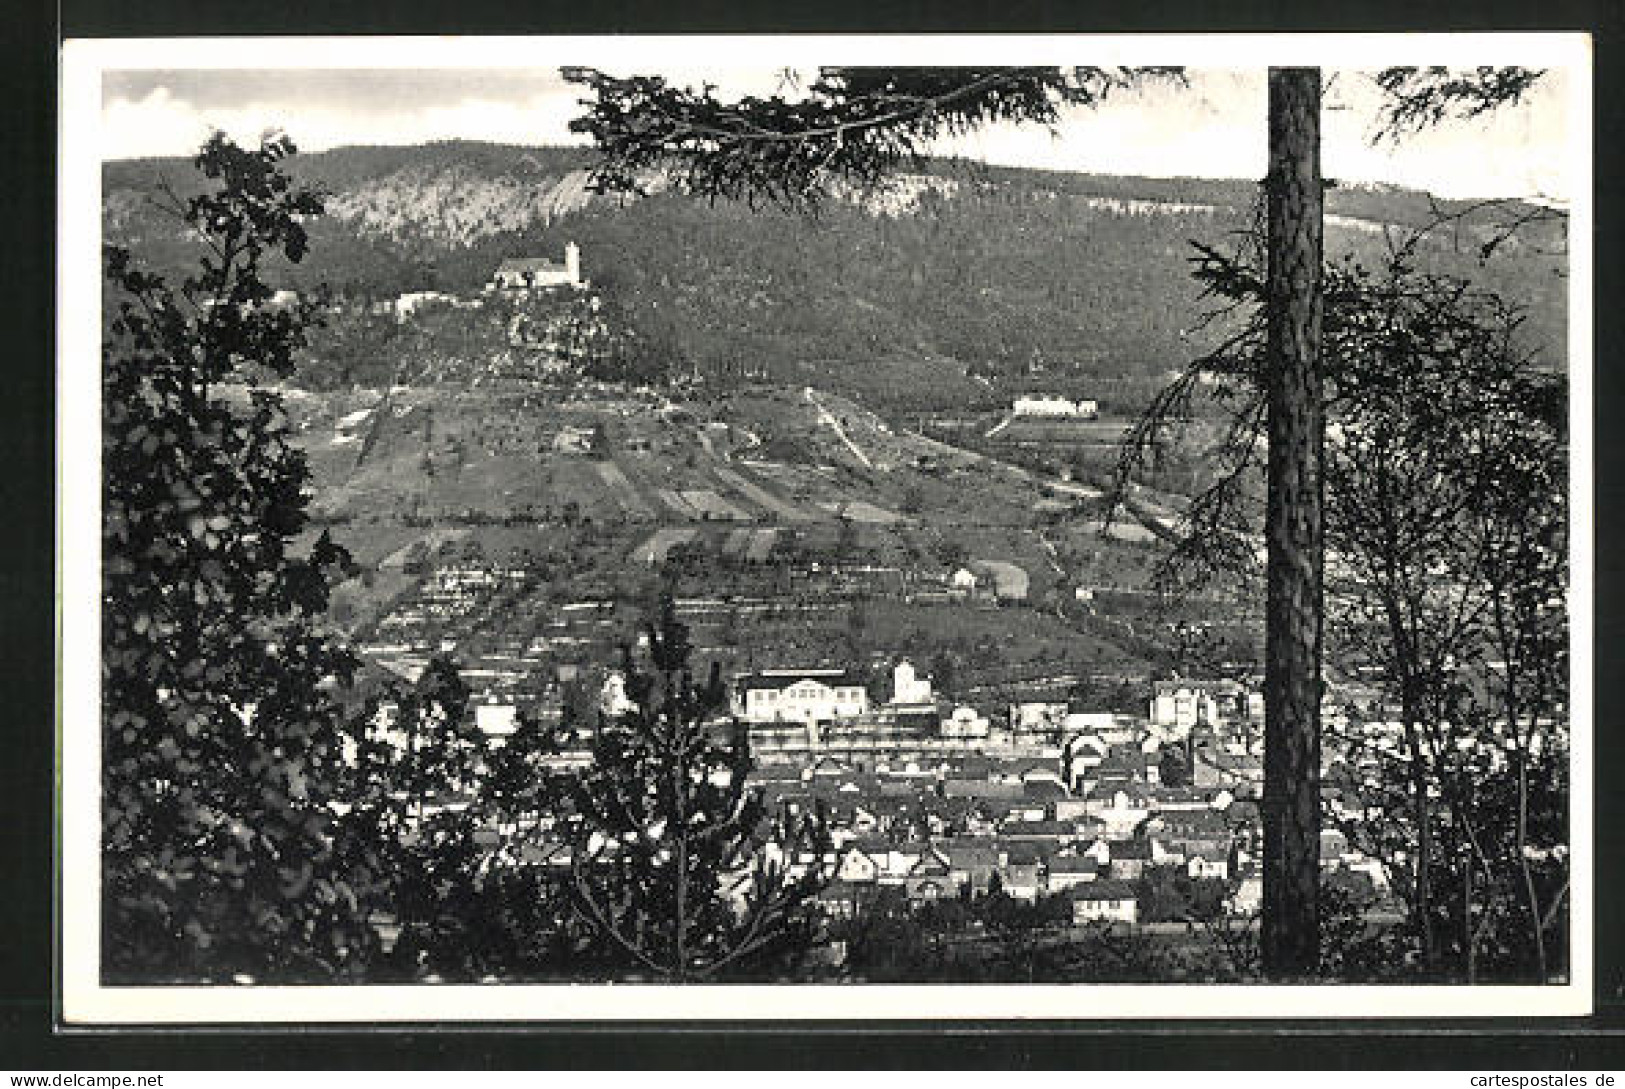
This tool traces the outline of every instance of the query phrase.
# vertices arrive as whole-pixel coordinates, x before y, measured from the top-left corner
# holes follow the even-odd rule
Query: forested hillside
[[[567,240],[581,245],[584,276],[641,338],[668,360],[671,371],[803,381],[851,393],[882,407],[948,408],[1000,401],[1022,384],[1094,396],[1105,380],[1153,379],[1193,356],[1214,333],[1199,326],[1205,306],[1188,274],[1193,241],[1228,247],[1252,219],[1255,186],[1241,181],[1118,178],[938,163],[881,194],[853,194],[810,217],[695,200],[663,188],[636,200],[595,196],[587,187],[590,152],[456,142],[405,148],[347,148],[298,158],[294,169],[327,189],[329,214],[312,227],[314,260],[279,272],[296,289],[320,281],[355,299],[386,299],[411,290],[475,294],[502,257],[560,255]],[[1540,222],[1481,261],[1493,208],[1437,234],[1423,253],[1431,268],[1477,279],[1529,310],[1528,342],[1553,366],[1564,365],[1563,222]],[[160,267],[175,268],[191,251],[153,196],[166,184],[182,195],[194,172],[180,160],[109,163],[103,208],[110,239],[130,245]],[[1391,238],[1437,214],[1425,195],[1397,189],[1337,188],[1328,198],[1329,250],[1379,262]]]

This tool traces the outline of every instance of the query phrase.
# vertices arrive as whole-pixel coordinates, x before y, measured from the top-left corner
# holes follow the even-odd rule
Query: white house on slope
[[[869,713],[868,691],[860,678],[843,669],[807,669],[803,670],[766,670],[738,678],[734,693],[734,714],[747,721],[756,723],[797,722],[813,724],[858,717]]]
[[[912,663],[905,659],[898,662],[893,671],[893,693],[890,703],[900,705],[919,705],[930,704],[933,700],[932,686],[929,679],[919,677]]]

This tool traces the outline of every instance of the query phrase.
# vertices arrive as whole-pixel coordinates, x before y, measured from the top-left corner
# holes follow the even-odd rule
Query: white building
[[[517,730],[517,708],[512,702],[502,702],[494,695],[488,695],[484,702],[475,705],[475,725],[494,746],[500,746]]]
[[[1256,913],[1261,909],[1263,892],[1261,876],[1255,872],[1242,876],[1235,890],[1232,894],[1228,905],[1231,912],[1235,914],[1249,914]]]
[[[739,678],[734,693],[734,713],[748,722],[764,723],[783,722],[819,723],[859,717],[869,712],[868,692],[861,680],[843,669],[810,669],[806,670],[766,670]]]
[[[494,273],[489,288],[495,290],[527,291],[556,286],[578,287],[582,285],[579,247],[573,242],[566,244],[563,264],[544,258],[509,258],[502,261]]]
[[[1018,733],[1059,731],[1064,728],[1068,713],[1068,704],[1059,702],[1025,702],[1009,706],[1009,720],[1012,731]]]
[[[940,723],[941,736],[948,738],[976,740],[985,739],[989,736],[990,728],[989,720],[970,707],[961,705]]]
[[[1095,921],[1136,923],[1138,906],[1134,886],[1125,881],[1098,880],[1075,886],[1067,891],[1072,898],[1074,924],[1080,925]]]
[[[914,665],[905,659],[897,663],[893,672],[893,693],[890,703],[904,705],[930,704],[934,698],[930,679],[918,677]]]
[[[1020,397],[1013,403],[1012,411],[1016,416],[1064,417],[1092,419],[1098,417],[1098,402],[1092,399],[1073,400],[1055,396]]]
[[[393,309],[397,321],[404,321],[418,310],[429,304],[453,302],[453,296],[437,291],[419,291],[401,294],[394,302]]]
[[[1202,682],[1174,680],[1155,683],[1148,716],[1153,725],[1178,727],[1187,729],[1201,723],[1215,723],[1219,721],[1219,712],[1213,686]]]

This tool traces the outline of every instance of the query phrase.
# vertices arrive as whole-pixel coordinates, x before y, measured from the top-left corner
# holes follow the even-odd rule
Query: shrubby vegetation
[[[117,294],[104,353],[105,461],[103,636],[103,973],[110,982],[312,982],[559,972],[567,964],[618,974],[608,935],[627,936],[621,897],[592,899],[586,891],[607,865],[631,888],[640,861],[657,887],[667,863],[656,855],[607,859],[589,833],[577,841],[576,882],[526,854],[526,836],[547,823],[593,830],[622,812],[602,805],[605,777],[568,784],[544,762],[564,739],[523,721],[510,744],[494,752],[468,715],[468,692],[450,659],[434,659],[416,682],[357,683],[358,662],[323,621],[336,575],[351,568],[348,554],[323,534],[304,553],[292,545],[307,523],[307,469],[278,394],[253,384],[265,372],[286,378],[321,314],[318,298],[279,307],[265,277],[272,253],[297,264],[310,242],[303,223],[322,211],[322,199],[281,170],[294,145],[278,136],[249,152],[216,134],[195,160],[209,185],[173,209],[208,252],[177,289],[116,247],[106,253],[107,276]],[[677,880],[697,910],[665,971],[680,978],[760,969],[763,958],[793,955],[816,878],[779,885],[771,864],[748,871],[746,909],[730,929],[719,889],[701,889],[761,845],[761,801],[744,783],[747,751],[713,747],[700,726],[715,693],[696,703],[685,675],[687,641],[667,617],[655,646],[662,685],[633,676],[640,711],[600,732],[605,767],[647,742],[633,783],[673,783],[678,814],[712,821],[676,838],[690,864]]]
[[[759,376],[853,393],[880,410],[917,411],[1007,406],[1010,389],[1033,388],[1101,399],[1105,412],[1136,411],[1153,390],[1143,387],[1190,355],[1198,291],[1187,278],[1188,238],[1217,238],[1248,225],[1256,188],[1244,182],[1102,178],[932,162],[923,166],[953,190],[903,201],[897,214],[875,214],[857,200],[826,202],[815,219],[723,199],[709,204],[669,191],[624,203],[601,197],[552,222],[492,220],[488,232],[468,243],[435,242],[416,230],[383,235],[329,215],[310,228],[324,255],[322,275],[342,296],[366,303],[421,289],[476,294],[502,258],[519,254],[557,255],[572,240],[581,245],[585,274],[647,357],[662,360],[669,375],[699,370],[735,381]],[[346,149],[298,159],[290,168],[332,194],[388,192],[398,180],[455,172],[456,190],[470,195],[517,180],[539,188],[587,165],[591,154],[571,149],[511,149],[464,143],[421,149]],[[1551,275],[1550,239],[1535,243],[1506,247],[1480,275],[1491,287],[1532,300],[1528,340],[1563,358],[1563,284]],[[1426,197],[1407,191],[1331,190],[1328,212],[1407,227],[1431,215]],[[359,335],[335,327],[336,373],[299,379],[332,385],[372,382],[393,350],[353,343]],[[188,245],[137,205],[119,229],[139,236],[154,268],[182,269],[191,261]],[[1484,224],[1473,218],[1452,240],[1433,240],[1417,257],[1433,272],[1470,268]],[[144,191],[157,171],[183,192],[190,184],[170,164],[110,164],[108,192]],[[1372,260],[1381,253],[1381,236],[1332,223],[1332,247]],[[445,208],[398,208],[403,221],[432,227]],[[301,268],[277,268],[294,285],[314,286],[317,277]],[[1139,305],[1146,297],[1166,300],[1156,309]],[[993,390],[971,375],[998,380]]]
[[[1405,238],[1376,266],[1343,260],[1327,268],[1325,335],[1328,428],[1325,449],[1328,654],[1346,670],[1376,678],[1383,698],[1376,704],[1347,707],[1325,738],[1343,803],[1359,818],[1338,822],[1361,850],[1385,864],[1408,921],[1394,953],[1427,976],[1550,980],[1566,973],[1568,741],[1567,406],[1563,374],[1544,365],[1522,340],[1525,314],[1492,291],[1465,279],[1428,272],[1421,258],[1430,229],[1453,227],[1448,219]],[[1187,586],[1215,575],[1248,578],[1261,507],[1262,315],[1256,245],[1233,254],[1202,248],[1196,270],[1238,330],[1215,352],[1198,360],[1154,403],[1124,458],[1125,475],[1180,415],[1184,400],[1207,381],[1227,392],[1232,425],[1211,453],[1216,480],[1192,505],[1188,537],[1172,552],[1168,574]]]
[[[307,553],[291,545],[305,525],[307,463],[293,444],[280,397],[260,387],[232,401],[217,393],[221,384],[258,368],[286,376],[316,314],[316,303],[273,309],[262,273],[273,253],[297,263],[307,251],[303,219],[321,211],[320,198],[292,184],[279,166],[294,150],[285,139],[246,152],[217,135],[198,153],[197,167],[215,186],[174,209],[208,249],[197,270],[176,286],[141,268],[125,250],[108,249],[105,267],[117,300],[104,355],[103,694],[103,961],[108,978],[345,978],[361,970],[378,946],[366,914],[390,877],[375,842],[338,819],[328,803],[343,794],[345,740],[355,724],[333,693],[353,676],[357,663],[324,629],[329,587],[349,556],[323,534]]]

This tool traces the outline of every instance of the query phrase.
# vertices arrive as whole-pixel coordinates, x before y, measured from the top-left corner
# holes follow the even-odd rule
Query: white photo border
[[[1592,423],[1592,54],[1590,36],[1577,33],[1431,34],[750,36],[78,39],[65,42],[61,55],[57,329],[58,797],[57,830],[59,997],[62,1022],[70,1026],[690,1021],[1119,1020],[1544,1017],[1589,1015],[1593,1000]],[[1466,66],[1510,64],[1565,70],[1571,177],[1569,308],[1572,713],[1571,828],[1571,979],[1555,986],[868,985],[666,986],[587,985],[102,986],[99,966],[101,408],[100,404],[101,80],[104,71],[187,69],[546,68],[571,63],[629,70],[668,65],[676,54],[688,65],[713,55],[722,69],[749,55],[788,65],[921,63],[978,65],[1051,63],[1164,64],[1233,69],[1286,64],[1358,69],[1403,64]]]

